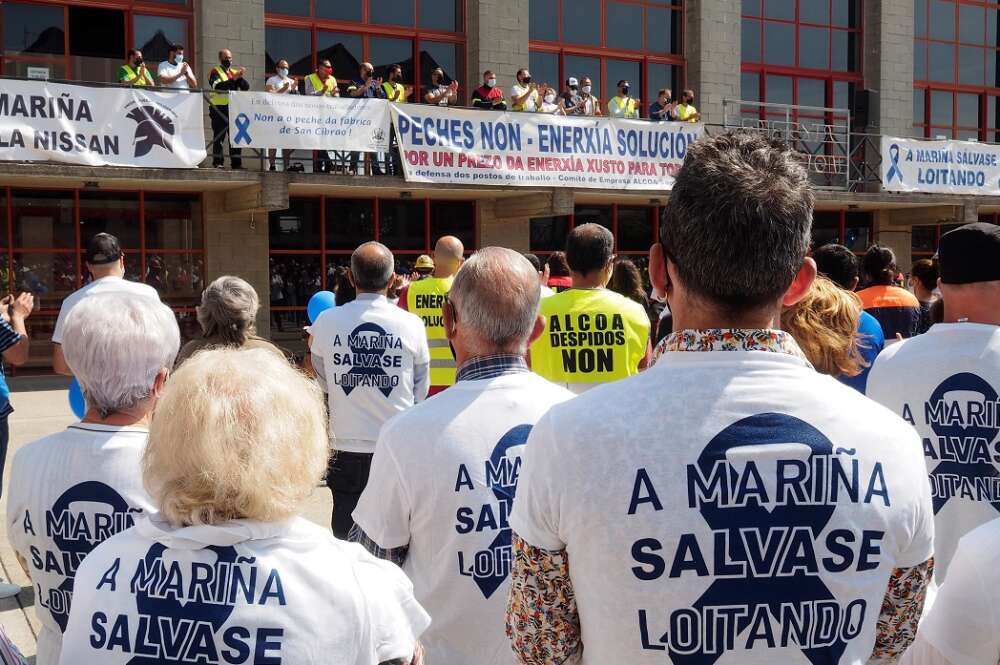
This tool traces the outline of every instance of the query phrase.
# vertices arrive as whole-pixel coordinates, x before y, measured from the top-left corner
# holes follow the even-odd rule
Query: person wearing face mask
[[[437,68],[431,74],[431,85],[423,96],[426,103],[442,106],[454,105],[458,103],[457,93],[458,89],[458,82],[454,80],[447,84],[445,82],[445,76],[444,72],[441,68]]]
[[[197,88],[198,83],[189,63],[185,61],[183,44],[172,44],[168,51],[168,59],[158,65],[157,77],[161,86],[178,89],[189,89],[193,87]]]
[[[590,78],[584,77],[581,81],[581,88],[580,88],[582,104],[582,111],[581,115],[590,116],[602,116],[599,100],[596,96],[592,95],[592,83]]]
[[[472,96],[472,105],[476,108],[484,110],[488,110],[507,111],[507,104],[502,91],[497,85],[495,74],[491,70],[486,70],[483,75],[484,85],[476,89]]]
[[[324,59],[319,61],[316,71],[305,78],[305,94],[311,96],[336,97],[340,96],[336,78],[333,74],[332,66],[329,60]],[[328,151],[319,150],[315,152],[313,172],[331,172],[332,164]]]
[[[559,101],[559,105],[562,110],[564,115],[583,115],[583,100],[579,92],[579,81],[574,77],[569,77],[566,81],[566,89],[560,96]]]
[[[124,85],[140,87],[153,86],[154,82],[144,63],[141,51],[133,49],[128,51],[126,62],[119,68],[118,75],[118,82]]]
[[[555,89],[544,84],[540,89],[540,93],[542,100],[537,112],[548,114],[564,116],[565,112],[560,104],[557,103],[557,97]]]
[[[374,68],[371,63],[362,62],[359,69],[359,78],[353,80],[347,89],[347,94],[352,97],[359,98],[386,98],[383,86],[383,78],[374,76]],[[351,153],[350,164],[350,169],[353,174],[357,174],[360,153],[356,151]],[[371,169],[373,175],[384,175],[376,159],[371,159]]]
[[[700,122],[701,118],[700,113],[694,105],[694,92],[689,89],[682,92],[681,103],[677,106],[676,111],[678,120],[689,122]]]
[[[672,95],[671,90],[664,88],[659,91],[657,100],[652,103],[649,108],[649,117],[651,120],[664,121],[676,120],[676,105],[672,100]]]
[[[638,108],[639,100],[633,98],[629,95],[631,87],[629,81],[625,80],[620,80],[617,85],[619,91],[617,95],[609,100],[607,105],[607,109],[609,117],[632,119],[636,119],[639,117]]]
[[[249,85],[244,77],[245,68],[233,68],[232,52],[226,48],[218,53],[220,64],[212,69],[209,79],[209,85],[215,92],[209,94],[210,114],[213,136],[212,158],[214,168],[224,168],[223,145],[227,140],[229,129],[229,91],[249,91]],[[230,145],[230,160],[232,169],[242,169],[241,149]],[[228,94],[218,94],[223,90]]]
[[[276,63],[275,74],[267,79],[265,86],[266,91],[273,94],[297,94],[298,90],[296,80],[289,76],[289,66],[286,60],[282,59]],[[275,163],[276,149],[268,149],[269,171],[276,171]],[[282,159],[284,170],[289,172],[289,150],[282,150]]]
[[[531,73],[526,69],[520,69],[516,74],[516,82],[511,91],[511,111],[534,112],[538,110],[540,92],[536,83],[532,81]]]
[[[405,103],[412,92],[412,86],[405,86],[401,83],[402,71],[400,64],[392,64],[387,71],[388,80],[382,83],[382,90],[384,95],[390,102]],[[386,164],[388,174],[403,176],[403,171],[395,128],[393,125],[390,132],[390,158]]]

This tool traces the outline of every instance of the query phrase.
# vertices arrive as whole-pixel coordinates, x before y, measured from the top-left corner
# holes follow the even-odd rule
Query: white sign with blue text
[[[567,117],[535,113],[482,111],[407,104],[391,104],[394,125],[398,136],[406,180],[411,182],[550,187],[567,186],[589,188],[643,190],[669,190],[691,144],[704,135],[702,124],[585,117]]]
[[[235,147],[265,149],[272,148],[372,152],[386,151],[389,146],[390,127],[388,102],[380,99],[319,97],[258,92],[235,92],[230,94],[230,142]]]
[[[947,140],[917,140],[883,136],[881,140],[882,166],[881,170],[883,191],[902,192],[917,192],[974,195],[1000,195],[1000,146],[967,141]]]

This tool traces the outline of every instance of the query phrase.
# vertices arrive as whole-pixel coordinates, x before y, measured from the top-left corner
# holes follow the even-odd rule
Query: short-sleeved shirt
[[[858,346],[860,354],[866,364],[860,373],[854,376],[843,376],[837,377],[840,381],[864,394],[866,390],[868,377],[874,362],[885,346],[885,337],[880,322],[867,312],[862,311],[859,319],[858,332],[860,336]]]
[[[118,80],[121,84],[127,82],[134,77],[138,70],[137,68],[121,65],[118,71]],[[146,81],[146,85],[150,86],[155,85],[151,75],[147,69],[144,77]]]
[[[63,300],[52,335],[52,343],[62,344],[65,321],[73,307],[83,299],[92,295],[111,293],[131,294],[140,297],[154,298],[159,302],[159,295],[155,288],[145,284],[111,276],[95,280],[69,295]]]
[[[434,95],[440,99],[435,103],[440,106],[448,106],[449,103],[448,98],[450,91],[450,86],[443,84],[436,86],[428,86],[426,92]]]
[[[298,94],[298,89],[296,79],[287,76],[283,77],[276,74],[268,78],[266,82],[266,86],[274,88],[273,94]],[[284,92],[279,92],[280,88],[286,83],[291,83],[289,89]]]
[[[916,334],[920,324],[921,313],[919,302],[913,294],[906,290],[898,287],[877,285],[862,290],[856,293],[861,299],[864,310],[873,316],[879,321],[886,339],[895,341],[898,333],[904,338],[908,338]]]
[[[536,112],[539,99],[538,91],[534,90],[529,93],[530,86],[516,83],[512,87],[510,92],[511,104],[512,110],[518,110],[526,112]],[[527,94],[527,98],[519,105],[513,100]]]
[[[176,528],[157,518],[137,520],[137,525],[94,550],[81,565],[76,579],[80,593],[65,635],[62,665],[126,665],[132,663],[179,663],[376,665],[388,661],[409,662],[417,640],[431,620],[413,598],[412,586],[396,565],[373,558],[361,546],[337,540],[328,530],[296,517],[277,522],[246,520]]]
[[[370,78],[368,81],[361,79],[354,79],[348,87],[348,93],[360,88],[364,89],[361,95],[362,98],[385,98],[385,93],[381,86],[374,86]]]
[[[80,563],[96,546],[111,536],[132,526],[135,520],[153,508],[142,482],[141,461],[148,434],[144,428],[107,426],[82,422],[25,446],[14,456],[7,499],[6,530],[12,547],[26,562],[38,601],[37,613],[42,629],[38,636],[38,665],[54,665],[58,662],[75,588],[74,578]]]
[[[668,339],[684,342],[686,349],[664,353],[654,366],[637,376],[599,387],[552,409],[534,426],[524,453],[511,527],[529,545],[549,551],[565,551],[581,624],[584,665],[706,662],[763,665],[817,662],[815,653],[832,663],[863,665],[872,654],[881,606],[892,571],[922,564],[933,555],[933,518],[919,440],[906,422],[834,379],[817,373],[800,355],[777,350],[744,350],[745,339],[761,334],[760,348],[788,336],[776,331],[683,331]]]
[[[567,91],[560,94],[564,106],[567,110],[567,115],[583,115],[583,111],[582,107],[571,111],[569,109],[577,105],[582,101],[582,97],[577,93]]]
[[[0,354],[16,345],[23,337],[13,329],[11,325],[0,316]],[[0,419],[7,417],[13,410],[10,401],[10,391],[6,381],[3,361],[0,358]]]
[[[168,60],[159,63],[157,75],[161,79],[164,75],[172,77],[178,75],[183,69],[184,63],[179,63],[173,64]],[[189,89],[189,83],[186,76],[182,75],[171,83],[166,83],[160,82],[162,86],[178,89]]]
[[[677,106],[676,110],[679,121],[695,122],[698,112],[697,108],[692,104],[684,104],[682,103]]]

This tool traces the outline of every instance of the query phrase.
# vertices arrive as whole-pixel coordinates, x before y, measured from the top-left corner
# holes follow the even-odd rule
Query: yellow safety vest
[[[546,318],[546,329],[530,349],[531,369],[548,380],[558,383],[606,383],[636,374],[647,349],[650,326],[648,315],[639,304],[607,289],[570,289],[541,300],[540,311]]]
[[[148,70],[146,70],[145,75],[135,79],[132,83],[132,85],[139,86],[152,86],[154,83]],[[130,65],[122,65],[123,68],[129,78],[133,78],[137,76],[137,71]]]
[[[410,284],[407,291],[407,309],[421,318],[425,326],[430,354],[430,385],[435,386],[450,386],[455,383],[456,363],[451,351],[443,323],[443,308],[444,298],[450,290],[455,277],[441,278],[430,277]]]
[[[209,104],[216,106],[229,105],[229,97],[228,93],[219,93],[213,92],[209,94]],[[213,84],[213,88],[221,82],[231,80],[226,70],[219,66],[215,66],[214,71],[220,76]]]
[[[511,110],[518,112],[523,112],[527,105],[528,100],[531,100],[534,96],[536,109],[538,105],[537,100],[537,91],[531,91],[525,99],[523,103],[520,104],[512,103]]]
[[[382,85],[384,93],[387,99],[396,98],[396,103],[406,103],[406,98],[405,89],[402,84],[385,81]]]
[[[630,97],[624,99],[617,95],[612,98],[610,103],[613,105],[613,110],[617,113],[623,112],[621,117],[629,119],[634,119],[638,118],[638,114],[636,110],[635,100]]]
[[[323,90],[323,96],[333,96],[336,85],[336,81],[335,77],[331,75],[324,82],[315,72],[305,77],[311,86],[311,90]]]
[[[677,106],[678,121],[697,122],[696,118],[697,110],[694,105],[686,104],[681,104]]]

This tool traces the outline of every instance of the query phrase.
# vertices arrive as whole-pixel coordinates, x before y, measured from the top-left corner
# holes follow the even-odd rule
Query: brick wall
[[[883,0],[879,2],[865,2],[864,47],[864,69],[865,87],[876,92],[870,112],[867,131],[905,137],[913,135],[913,114],[912,110],[914,31],[913,0]]]
[[[479,247],[496,246],[506,247],[521,252],[529,252],[530,234],[530,219],[526,216],[497,218],[494,213],[495,205],[504,205],[502,200],[482,200],[477,203],[477,227]]]
[[[227,48],[233,53],[233,66],[246,68],[246,78],[252,89],[262,89],[265,72],[264,0],[200,0],[196,3],[197,11],[195,33],[200,41],[200,68],[196,72],[203,87],[208,87],[208,77],[212,68],[218,65],[218,51]]]
[[[506,90],[513,84],[517,70],[529,66],[529,0],[467,0],[467,60],[466,75],[469,97],[474,89],[482,85],[482,72],[488,69],[497,74],[498,84]]]
[[[706,124],[723,124],[723,98],[739,99],[740,92],[741,44],[741,4],[732,0],[688,0],[685,10],[685,54],[688,64],[687,75],[688,87],[695,91],[696,103]],[[673,91],[676,97],[679,91]]]

